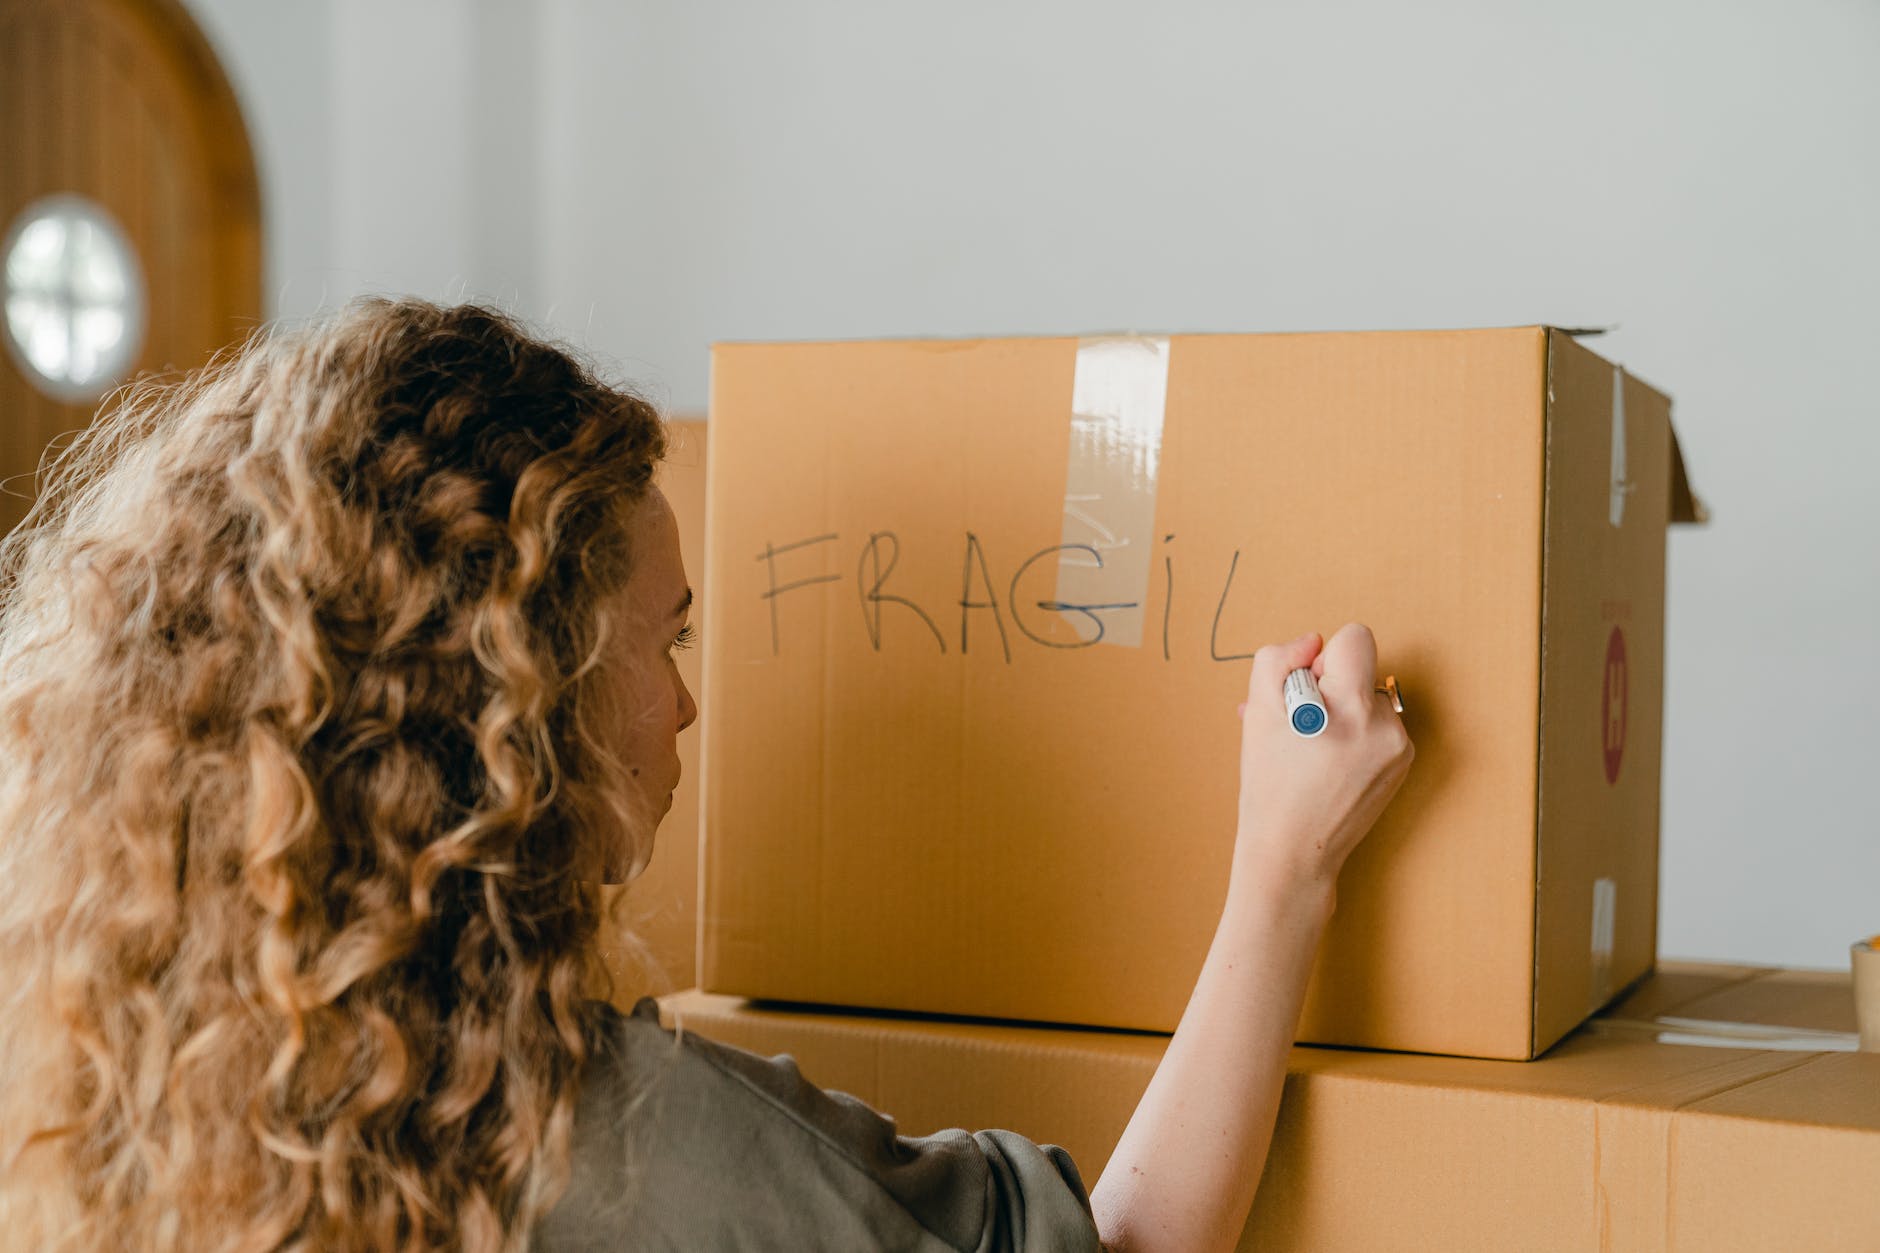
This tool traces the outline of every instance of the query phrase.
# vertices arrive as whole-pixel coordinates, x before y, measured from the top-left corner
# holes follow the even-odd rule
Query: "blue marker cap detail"
[[[1288,720],[1294,732],[1304,737],[1316,736],[1324,730],[1329,716],[1310,668],[1298,668],[1289,673],[1284,682],[1283,692]]]

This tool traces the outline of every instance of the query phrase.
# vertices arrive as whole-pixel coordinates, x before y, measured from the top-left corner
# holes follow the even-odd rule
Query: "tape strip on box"
[[[1859,1043],[1857,1033],[1663,1015],[1652,1019],[1594,1017],[1587,1023],[1593,1034],[1605,1036],[1645,1036],[1660,1044],[1705,1046],[1762,1050],[1816,1052],[1858,1052]]]
[[[1609,525],[1614,528],[1621,527],[1625,511],[1626,497],[1636,486],[1629,477],[1627,467],[1627,431],[1624,388],[1625,376],[1622,366],[1615,363],[1612,368],[1612,396],[1610,430],[1611,443],[1609,497]]]
[[[1167,336],[1108,336],[1081,339],[1078,344],[1071,402],[1070,442],[1055,601],[1046,607],[1062,614],[1083,641],[1140,647],[1151,575],[1159,462],[1166,401],[1170,342]]]
[[[1589,1008],[1595,1012],[1607,1003],[1613,995],[1611,972],[1616,928],[1616,902],[1617,884],[1613,878],[1601,876],[1594,881],[1593,888],[1590,955],[1591,977]]]

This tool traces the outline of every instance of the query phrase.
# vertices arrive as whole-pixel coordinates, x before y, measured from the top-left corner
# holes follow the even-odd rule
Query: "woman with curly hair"
[[[1369,694],[1376,653],[1364,627],[1260,650],[1244,721],[1241,828],[1227,910],[1187,1015],[1094,1195],[1063,1151],[1001,1130],[907,1138],[860,1101],[813,1087],[787,1058],[767,1059],[661,1027],[651,999],[624,1015],[585,991],[603,986],[601,884],[627,881],[645,866],[679,774],[674,738],[698,713],[673,664],[691,601],[670,508],[652,480],[666,437],[653,408],[495,309],[371,297],[299,332],[267,327],[180,380],[139,380],[47,465],[33,511],[0,547],[0,1244],[32,1250],[1002,1249],[1199,1248],[1232,1248],[1261,1171],[1293,1030],[1339,866],[1394,792],[1411,756],[1401,725]],[[1281,677],[1310,664],[1338,716],[1310,750],[1273,726]]]

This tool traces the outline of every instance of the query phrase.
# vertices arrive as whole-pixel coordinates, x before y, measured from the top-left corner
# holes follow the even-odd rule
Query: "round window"
[[[5,340],[20,369],[42,390],[59,401],[80,403],[98,399],[116,385],[137,357],[143,341],[146,318],[145,290],[140,267],[123,231],[101,205],[85,197],[63,193],[31,202],[11,224],[5,238]]]

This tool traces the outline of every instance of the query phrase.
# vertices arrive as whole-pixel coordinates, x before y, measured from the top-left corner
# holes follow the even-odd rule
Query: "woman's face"
[[[675,735],[696,721],[698,710],[673,660],[676,649],[689,642],[688,618],[693,597],[683,566],[676,520],[664,493],[654,487],[638,505],[631,523],[632,569],[615,603],[614,629],[605,646],[604,681],[611,683],[612,708],[608,712],[608,745],[627,767],[636,785],[633,829],[608,842],[599,879],[605,883],[623,883],[643,872],[651,857],[654,830],[669,810],[681,774]]]

